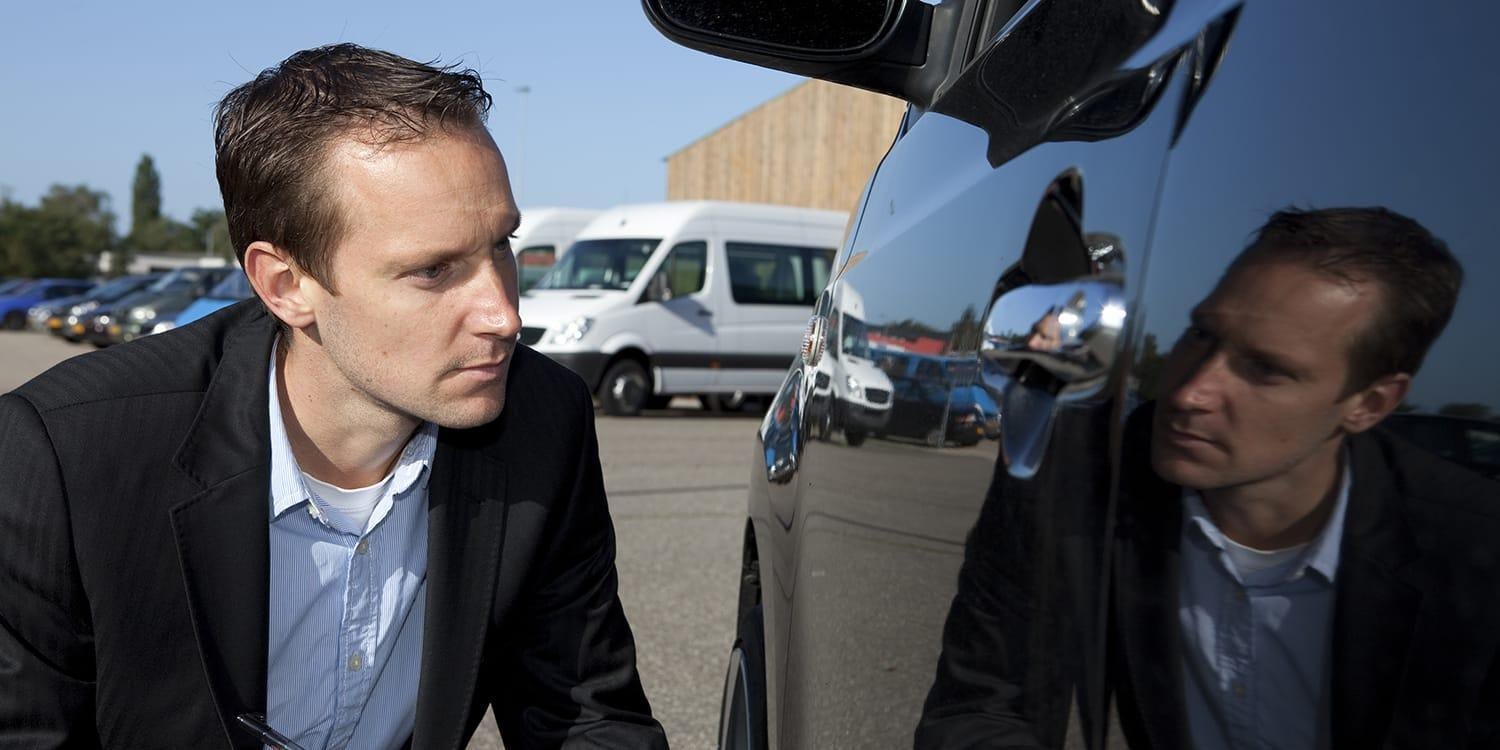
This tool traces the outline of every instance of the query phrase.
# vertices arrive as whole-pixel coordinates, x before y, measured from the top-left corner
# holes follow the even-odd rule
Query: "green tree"
[[[155,167],[152,157],[148,154],[143,154],[136,167],[132,190],[132,233],[141,227],[161,221],[161,178]]]
[[[90,189],[83,185],[71,186],[54,185],[34,209],[8,200],[0,201],[0,275],[41,276],[88,276],[94,272],[99,253],[113,248],[116,243],[114,225],[115,217],[110,208],[108,194]]]
[[[190,220],[193,231],[206,252],[232,260],[235,256],[229,236],[227,218],[222,210],[201,208],[194,211]]]

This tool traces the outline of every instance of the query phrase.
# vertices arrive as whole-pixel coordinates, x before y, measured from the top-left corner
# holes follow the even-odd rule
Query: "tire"
[[[750,610],[740,624],[735,644],[731,652],[721,707],[718,746],[719,750],[764,750],[767,746],[764,640],[764,627],[761,608],[758,604]]]
[[[623,359],[614,363],[605,373],[598,393],[603,411],[612,416],[637,416],[646,403],[651,394],[649,377],[644,367],[638,362],[631,359]]]
[[[13,311],[6,314],[3,321],[4,328],[10,330],[22,330],[25,326],[25,312]]]
[[[868,436],[868,434],[864,429],[845,427],[844,434],[846,443],[851,447],[858,447],[864,443]]]

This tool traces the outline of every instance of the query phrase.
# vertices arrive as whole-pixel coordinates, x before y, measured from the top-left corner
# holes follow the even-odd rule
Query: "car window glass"
[[[520,287],[523,291],[532,287],[548,272],[555,263],[556,257],[555,245],[535,245],[524,248],[517,253]]]
[[[672,297],[680,297],[696,293],[703,288],[706,272],[707,245],[705,241],[682,242],[674,246],[663,267]]]
[[[827,283],[831,271],[834,249],[756,243],[728,242],[726,247],[733,300],[743,304],[812,305]]]

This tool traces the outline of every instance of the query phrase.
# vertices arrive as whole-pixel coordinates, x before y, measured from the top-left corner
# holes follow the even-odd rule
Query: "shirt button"
[[[355,550],[356,554],[363,555],[368,553],[369,549],[369,544],[368,539],[361,539],[356,546]]]
[[[363,665],[363,658],[362,653],[356,652],[349,657],[348,666],[349,671],[359,671]]]

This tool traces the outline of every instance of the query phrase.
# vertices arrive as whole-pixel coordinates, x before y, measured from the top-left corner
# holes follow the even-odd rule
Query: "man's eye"
[[[418,269],[412,272],[411,275],[422,280],[433,281],[440,279],[448,268],[448,263],[440,263]]]

